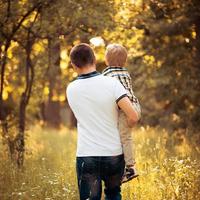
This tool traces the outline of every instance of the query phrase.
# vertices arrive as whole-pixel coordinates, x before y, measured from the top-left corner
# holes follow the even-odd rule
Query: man
[[[67,96],[69,104],[77,120],[78,136],[76,165],[79,191],[81,200],[101,200],[102,184],[103,180],[105,184],[105,200],[120,200],[121,198],[120,190],[121,180],[124,170],[125,164],[118,128],[118,109],[120,108],[126,114],[129,126],[133,126],[138,120],[137,113],[136,113],[132,104],[127,96],[126,91],[117,79],[109,77],[106,77],[97,72],[95,63],[96,61],[94,53],[90,46],[86,44],[80,44],[74,47],[73,47],[70,53],[70,59],[73,66],[79,75],[77,79],[68,85],[67,90]]]

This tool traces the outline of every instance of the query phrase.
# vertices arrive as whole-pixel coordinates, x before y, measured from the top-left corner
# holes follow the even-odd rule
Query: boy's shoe
[[[126,167],[125,170],[124,174],[122,178],[122,183],[128,182],[129,181],[139,176],[139,175],[136,170],[134,166],[130,167]]]

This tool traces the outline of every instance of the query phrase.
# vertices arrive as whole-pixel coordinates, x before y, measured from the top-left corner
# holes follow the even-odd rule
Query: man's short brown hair
[[[125,47],[119,44],[111,44],[107,46],[105,54],[106,64],[110,66],[124,66],[126,62],[127,58],[127,51]]]
[[[80,43],[82,44],[79,44],[73,47],[70,53],[70,59],[71,61],[76,67],[81,68],[85,66],[94,64],[96,60],[95,57],[94,51],[93,50],[89,45],[85,43]]]

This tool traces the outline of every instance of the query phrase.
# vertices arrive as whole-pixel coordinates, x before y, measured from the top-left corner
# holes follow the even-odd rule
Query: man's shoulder
[[[116,78],[109,76],[105,76],[102,74],[100,78],[101,80],[109,83],[115,83],[116,82]]]
[[[75,88],[77,87],[77,81],[75,80],[71,82],[67,85],[66,91],[67,89],[67,93],[71,91]]]
[[[89,81],[90,84],[92,84],[91,87],[111,87],[115,86],[117,81],[119,81],[116,78],[108,76],[105,76],[101,74],[102,75],[100,75],[94,79],[93,78],[92,82]],[[73,93],[80,89],[81,88],[83,84],[82,83],[82,82],[76,79],[76,80],[73,81],[69,83],[66,90],[67,90],[67,93]]]
[[[67,88],[70,88],[74,86],[75,84],[75,80],[71,82],[67,85]]]

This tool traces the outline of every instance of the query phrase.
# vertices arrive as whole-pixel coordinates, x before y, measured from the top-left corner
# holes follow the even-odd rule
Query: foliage
[[[5,102],[13,113],[17,119],[18,115],[16,112],[18,111],[17,105],[25,84],[25,77],[26,53],[24,50],[24,46],[27,41],[27,34],[29,30],[33,43],[31,50],[31,58],[35,71],[35,75],[33,87],[37,90],[37,95],[34,95],[35,100],[38,99],[36,108],[40,102],[44,99],[40,98],[48,94],[48,89],[42,92],[41,87],[48,86],[48,71],[50,70],[48,64],[48,39],[59,38],[59,41],[63,49],[70,49],[73,44],[82,41],[88,40],[88,37],[96,34],[100,34],[106,28],[112,28],[112,22],[111,13],[114,12],[112,1],[91,2],[87,1],[65,1],[61,0],[57,1],[28,1],[9,1],[6,3],[2,1],[0,5],[0,21],[1,26],[0,35],[1,54],[2,59],[6,53],[6,66],[4,78],[5,80],[3,94],[3,100],[11,99],[10,102]],[[59,77],[64,83],[61,88],[63,95],[66,84],[67,76],[72,77],[71,70],[61,67],[63,76]],[[5,53],[5,46],[8,39],[9,43],[7,51]],[[31,116],[39,111],[37,109],[35,113],[30,113]],[[58,62],[57,67],[60,67]],[[105,20],[107,24],[105,27]],[[47,77],[44,80],[43,77]]]
[[[200,9],[199,1],[195,1],[175,0],[171,1],[161,0],[136,0],[135,3],[128,1],[120,1],[119,11],[116,17],[116,29],[111,33],[107,33],[108,38],[113,42],[117,41],[126,45],[130,53],[128,66],[134,78],[134,86],[136,93],[141,101],[143,112],[143,122],[154,126],[157,125],[173,130],[180,128],[188,129],[191,133],[195,132],[199,133],[199,116],[200,112],[199,107],[199,101],[200,95],[199,91],[200,85],[199,78],[200,70],[199,65],[200,39]]]
[[[27,106],[27,118],[32,120],[39,119],[45,120],[41,108],[52,94],[51,100],[60,104],[65,101],[65,88],[69,81],[73,80],[77,75],[72,69],[69,63],[68,53],[72,46],[80,42],[88,42],[93,37],[99,36],[103,38],[106,44],[113,42],[122,43],[128,48],[129,54],[128,68],[132,74],[135,92],[141,101],[143,113],[143,124],[154,126],[158,125],[173,130],[181,128],[188,130],[192,133],[199,131],[199,90],[200,86],[199,79],[199,56],[200,49],[199,0],[168,1],[164,0],[145,0],[85,1],[67,1],[63,0],[55,1],[39,1],[30,0],[26,1],[0,1],[0,33],[1,57],[7,59],[5,71],[2,95],[5,105],[3,110],[9,118],[17,120],[19,115],[19,109],[18,105],[25,86],[26,47],[28,31],[32,40],[31,61],[35,71],[34,81],[30,101]],[[97,54],[97,64],[99,71],[105,67],[104,56],[105,46],[95,47]],[[51,46],[50,40],[55,40]],[[56,44],[61,46],[55,48]],[[53,87],[50,82],[54,82]]]
[[[10,163],[2,152],[2,146],[0,146],[1,151],[0,156],[1,161],[0,166],[0,197],[2,200],[7,199],[53,199],[57,200],[62,199],[78,200],[77,186],[75,174],[75,159],[76,137],[76,132],[65,128],[58,131],[48,129],[44,130],[38,126],[30,129],[27,135],[26,158],[24,168],[20,170],[11,165]],[[139,178],[123,185],[122,188],[122,195],[125,200],[139,199],[158,200],[170,200],[174,199],[179,200],[185,199],[190,200],[197,200],[200,194],[200,171],[199,154],[193,147],[189,146],[187,138],[184,138],[184,143],[178,144],[176,138],[172,138],[165,130],[154,129],[147,127],[143,127],[134,131],[134,135],[136,147],[136,154],[137,168],[140,174]],[[170,146],[169,141],[174,144]],[[196,145],[196,149],[200,148]]]
[[[143,115],[142,120],[142,124],[148,124],[152,126],[160,126],[166,128],[172,132],[178,129],[185,129],[185,134],[195,135],[198,137],[200,125],[199,121],[200,117],[199,103],[200,93],[199,94],[200,84],[199,78],[200,70],[199,65],[200,35],[200,27],[199,23],[200,19],[199,10],[200,6],[198,1],[181,1],[175,0],[171,1],[161,0],[140,0],[130,1],[117,1],[117,12],[114,17],[115,21],[115,26],[112,32],[105,30],[103,37],[106,44],[116,42],[123,44],[128,48],[129,56],[127,66],[132,75],[133,81],[133,89],[141,102]],[[94,49],[99,53],[103,55],[104,51],[98,47]],[[101,58],[100,63],[104,61],[104,56],[97,56]]]
[[[142,19],[142,23],[145,24],[145,27],[149,32],[143,39],[142,43],[146,50],[146,54],[144,57],[144,62],[146,62],[148,67],[152,67],[152,76],[151,74],[152,85],[149,89],[154,89],[153,93],[157,102],[159,103],[160,107],[158,108],[154,118],[159,124],[169,126],[173,129],[180,128],[187,128],[191,130],[199,129],[199,95],[198,88],[200,88],[199,75],[199,41],[199,33],[200,27],[198,22],[200,18],[199,11],[199,5],[198,1],[151,1],[149,5],[150,9],[145,10],[147,16]]]
[[[30,0],[24,1],[0,1],[0,52],[1,64],[0,101],[0,120],[2,128],[2,134],[9,147],[13,160],[20,158],[23,164],[24,142],[24,135],[26,122],[30,123],[35,120],[48,120],[48,117],[56,119],[58,126],[60,125],[59,114],[60,103],[65,101],[65,95],[66,79],[69,75],[71,79],[70,69],[60,70],[62,66],[60,60],[62,42],[65,43],[65,49],[70,49],[74,42],[87,41],[89,36],[95,33],[101,34],[102,31],[112,27],[112,18],[110,14],[115,12],[113,8],[113,1],[103,1],[99,2],[93,1],[63,1],[65,0],[53,1],[49,0],[41,1]],[[16,132],[9,133],[14,125]],[[50,111],[46,115],[45,111]],[[50,124],[54,125],[52,120]],[[21,155],[13,155],[16,153]]]

